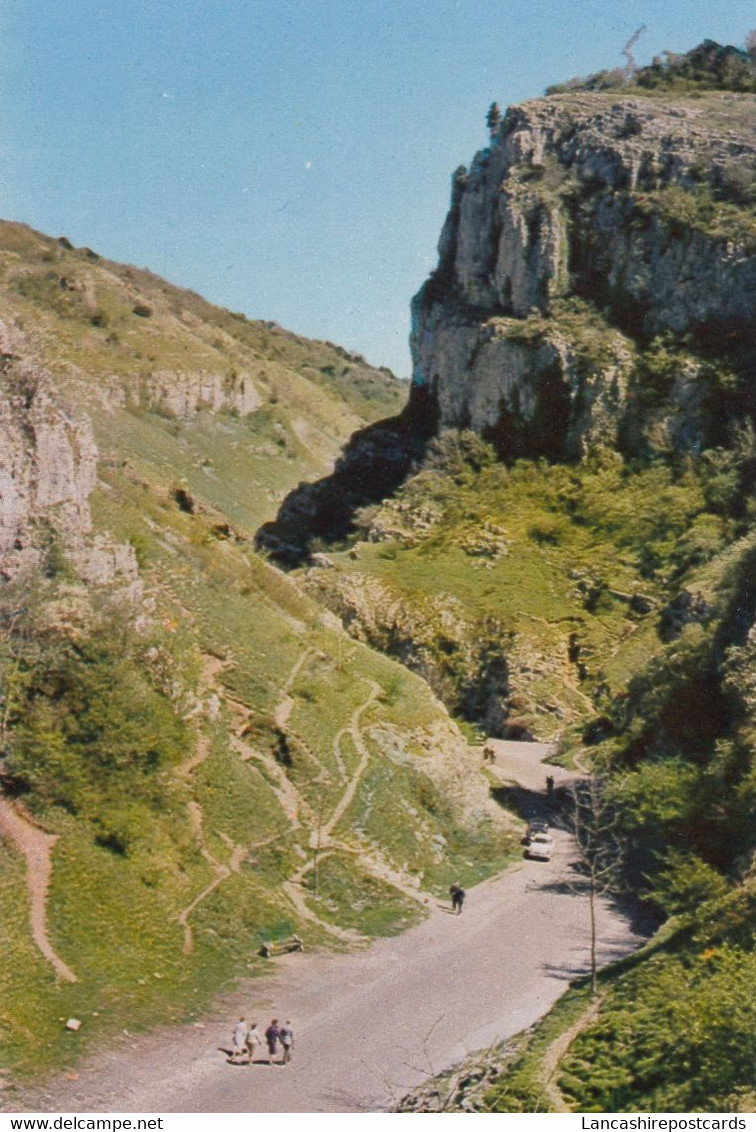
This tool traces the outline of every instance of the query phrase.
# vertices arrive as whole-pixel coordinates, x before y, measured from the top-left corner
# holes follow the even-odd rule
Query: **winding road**
[[[544,1014],[576,975],[588,970],[588,899],[569,886],[571,845],[568,834],[555,830],[555,852],[550,862],[522,860],[470,891],[461,917],[436,902],[422,923],[399,937],[382,940],[350,954],[303,953],[276,960],[269,973],[228,996],[214,1015],[199,1024],[173,1028],[133,1040],[132,1048],[112,1048],[83,1065],[76,1081],[56,1081],[54,1092],[35,1098],[42,1108],[51,1101],[55,1111],[144,1112],[349,1112],[390,1110],[404,1092],[477,1050],[509,1038]],[[296,1036],[292,1065],[229,1066],[219,1047],[228,1047],[233,1022],[241,1013],[265,1026],[271,1017],[291,1018]],[[496,742],[495,775],[502,780],[517,780],[524,789],[544,789],[548,748],[538,744]],[[618,912],[602,905],[599,922],[600,963],[628,954],[641,942]],[[559,786],[570,773],[553,771]]]

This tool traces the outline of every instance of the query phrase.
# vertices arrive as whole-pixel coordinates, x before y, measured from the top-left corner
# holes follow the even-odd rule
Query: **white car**
[[[538,832],[531,837],[525,852],[527,857],[531,859],[547,861],[550,860],[553,846],[553,839],[548,833],[542,832]]]

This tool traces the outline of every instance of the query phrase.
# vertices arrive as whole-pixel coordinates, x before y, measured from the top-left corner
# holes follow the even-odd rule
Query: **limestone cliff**
[[[73,412],[57,393],[52,376],[30,356],[24,334],[7,318],[0,323],[0,546],[0,579],[7,581],[40,565],[56,553],[66,558],[86,583],[123,585],[136,593],[140,590],[135,553],[130,545],[118,543],[104,535],[93,536],[89,500],[97,478],[97,451],[89,418]]]
[[[440,239],[438,267],[413,301],[414,389],[432,393],[441,427],[470,427],[494,441],[502,454],[577,458],[593,442],[631,443],[661,427],[666,444],[676,450],[695,450],[711,440],[705,359],[712,350],[743,368],[744,345],[753,337],[756,306],[756,224],[747,188],[756,172],[753,94],[712,92],[666,99],[584,92],[558,94],[509,109],[487,148],[454,175],[451,207]],[[655,405],[638,407],[643,350],[669,332],[686,341],[687,356]],[[752,390],[751,361],[744,363]]]

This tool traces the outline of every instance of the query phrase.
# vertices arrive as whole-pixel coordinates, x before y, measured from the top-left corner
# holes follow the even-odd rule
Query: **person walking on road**
[[[282,1060],[282,1064],[288,1064],[291,1060],[291,1053],[293,1042],[293,1033],[290,1021],[288,1020],[280,1027],[279,1036],[283,1049]]]
[[[246,1039],[246,1046],[248,1051],[249,1061],[250,1065],[254,1063],[255,1054],[262,1043],[262,1039],[257,1027],[257,1023],[254,1022],[250,1024]]]
[[[457,915],[461,914],[462,908],[466,894],[463,888],[459,884],[455,883],[451,885],[450,890],[452,909]]]
[[[269,1058],[269,1064],[273,1064],[273,1058],[277,1052],[278,1042],[280,1037],[280,1033],[277,1019],[273,1019],[265,1032],[265,1037],[268,1048]]]
[[[232,1053],[229,1060],[234,1064],[247,1053],[247,1039],[249,1031],[248,1025],[244,1017],[240,1017],[234,1028],[232,1040]]]

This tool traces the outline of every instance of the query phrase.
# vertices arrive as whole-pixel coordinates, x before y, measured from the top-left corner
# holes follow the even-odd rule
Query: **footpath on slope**
[[[30,927],[32,939],[39,950],[52,966],[57,977],[65,982],[77,983],[77,976],[56,952],[49,938],[47,916],[47,897],[52,868],[53,851],[58,839],[57,835],[47,833],[29,817],[21,805],[5,797],[0,796],[0,838],[6,838],[25,858]]]
[[[84,1065],[74,1080],[56,1080],[49,1090],[26,1099],[37,1111],[110,1112],[349,1112],[390,1110],[404,1093],[474,1052],[503,1041],[536,1021],[589,964],[589,925],[587,899],[568,884],[572,854],[570,836],[556,829],[552,861],[522,861],[470,891],[462,916],[451,916],[447,905],[435,902],[426,921],[400,936],[375,942],[369,949],[345,955],[308,952],[279,959],[267,974],[228,994],[203,1022],[165,1029],[103,1052]],[[234,1020],[242,1014],[265,1027],[271,1017],[291,1018],[296,1036],[292,1065],[230,1066],[220,1049],[229,1047]],[[496,743],[496,777],[515,779],[515,767],[524,788],[544,787],[546,746]],[[618,912],[602,904],[599,917],[599,960],[602,964],[628,953],[641,943]]]

